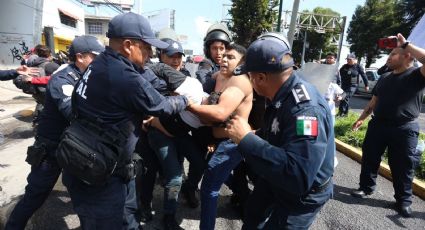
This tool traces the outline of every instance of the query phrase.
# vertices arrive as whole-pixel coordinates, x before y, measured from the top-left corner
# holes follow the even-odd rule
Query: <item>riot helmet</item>
[[[212,25],[208,28],[207,33],[204,39],[204,52],[205,56],[209,59],[211,59],[210,46],[213,42],[217,41],[221,41],[222,42],[227,46],[231,41],[231,36],[230,32],[225,25],[220,23],[217,23]]]

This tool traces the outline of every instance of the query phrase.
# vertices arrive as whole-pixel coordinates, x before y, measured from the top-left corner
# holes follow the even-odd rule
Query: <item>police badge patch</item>
[[[298,136],[312,136],[317,137],[318,135],[318,124],[317,117],[309,116],[297,116],[296,125],[296,132]]]

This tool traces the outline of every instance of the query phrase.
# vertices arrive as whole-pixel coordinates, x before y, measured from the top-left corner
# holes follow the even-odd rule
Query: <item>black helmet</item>
[[[223,42],[226,46],[231,43],[231,37],[230,32],[224,24],[218,23],[210,26],[204,39],[204,53],[208,59],[212,58],[210,56],[209,45],[215,41],[219,41]]]

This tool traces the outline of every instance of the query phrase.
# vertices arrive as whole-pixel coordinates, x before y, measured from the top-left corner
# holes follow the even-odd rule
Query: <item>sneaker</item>
[[[199,190],[190,188],[186,183],[183,183],[182,187],[181,188],[181,193],[186,200],[189,207],[192,208],[197,208],[199,205],[199,200],[197,194],[198,191]]]
[[[359,198],[364,198],[368,196],[373,194],[373,192],[366,192],[361,189],[359,189],[354,191],[350,194],[354,197]]]
[[[179,226],[179,225],[175,219],[175,215],[173,214],[165,214],[163,218],[163,222],[164,230],[184,230],[183,228]]]

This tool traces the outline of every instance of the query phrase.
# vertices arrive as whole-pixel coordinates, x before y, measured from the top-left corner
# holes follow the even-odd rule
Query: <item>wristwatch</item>
[[[401,45],[401,48],[404,49],[411,43],[408,41],[407,41]]]

